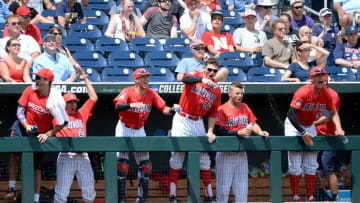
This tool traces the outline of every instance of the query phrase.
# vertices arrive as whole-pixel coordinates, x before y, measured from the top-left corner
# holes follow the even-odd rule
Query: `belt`
[[[137,130],[141,129],[140,128],[136,128],[128,125],[126,124],[125,123],[125,127]]]
[[[178,113],[178,114],[183,117],[188,118],[188,119],[196,121],[201,119],[203,117],[199,116],[193,116],[181,111]]]

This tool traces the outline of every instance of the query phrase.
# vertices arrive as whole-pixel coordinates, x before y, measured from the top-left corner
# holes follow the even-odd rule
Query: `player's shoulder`
[[[159,95],[158,94],[155,90],[151,88],[147,88],[147,90],[146,88],[147,94],[155,95]]]
[[[312,90],[312,86],[311,84],[307,84],[305,85],[304,85],[297,89],[295,93],[298,94],[309,94],[307,93],[314,91]]]

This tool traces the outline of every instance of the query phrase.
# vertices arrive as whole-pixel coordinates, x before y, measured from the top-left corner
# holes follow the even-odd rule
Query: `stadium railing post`
[[[360,151],[352,151],[351,158],[351,175],[352,191],[352,202],[360,202]]]
[[[24,152],[22,153],[21,162],[21,168],[22,188],[22,203],[25,203],[34,202],[34,167],[33,152]]]
[[[282,181],[281,162],[281,151],[271,151],[270,154],[270,172],[269,170],[270,176],[270,202],[275,203],[281,203],[282,201]]]
[[[105,156],[104,165],[104,171],[105,191],[105,202],[107,203],[111,203],[118,202],[118,193],[117,186],[118,188],[117,181],[117,167],[116,152],[106,152]]]
[[[188,189],[188,202],[192,203],[196,203],[200,202],[200,152],[188,152],[187,169]]]

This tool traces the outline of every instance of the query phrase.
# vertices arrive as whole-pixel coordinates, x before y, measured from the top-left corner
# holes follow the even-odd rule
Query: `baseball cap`
[[[215,12],[214,10],[211,14],[211,18],[212,20],[214,16],[221,16],[222,20],[223,18],[224,17],[222,12],[217,10]]]
[[[204,42],[201,40],[199,39],[195,39],[191,41],[193,42],[190,43],[190,48],[191,48],[198,45],[204,45]]]
[[[348,26],[345,30],[345,35],[347,35],[351,34],[355,32],[357,33],[358,31],[356,26]]]
[[[199,3],[200,3],[199,0],[185,0],[185,4],[189,4],[190,2],[195,1]]]
[[[244,18],[250,16],[252,16],[256,17],[256,12],[255,11],[251,9],[246,9],[248,10],[245,10]]]
[[[324,8],[320,10],[319,15],[322,16],[326,16],[328,14],[332,15],[331,10],[328,8]]]
[[[301,0],[290,0],[290,6],[291,6],[296,3],[300,2],[303,3],[303,1]]]
[[[258,0],[257,6],[273,6],[277,3],[273,1],[275,0]]]
[[[54,80],[54,76],[51,70],[47,68],[42,68],[41,70],[36,73],[33,72],[33,74],[34,74],[47,79],[48,80],[52,82]]]
[[[149,72],[144,68],[139,68],[135,70],[133,74],[133,78],[134,80],[141,77],[145,76],[149,76],[152,74]]]
[[[320,74],[327,74],[324,68],[320,66],[316,66],[310,70],[310,77],[313,77]]]
[[[71,93],[68,93],[63,96],[65,102],[74,101],[75,101],[79,102],[80,101],[75,94]]]
[[[43,43],[44,42],[48,39],[51,38],[56,39],[56,36],[52,34],[46,34],[43,39]]]
[[[32,12],[30,10],[27,6],[21,6],[19,7],[18,7],[16,11],[16,15],[23,16],[25,16]]]

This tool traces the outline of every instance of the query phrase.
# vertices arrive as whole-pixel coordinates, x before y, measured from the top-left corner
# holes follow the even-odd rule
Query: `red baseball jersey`
[[[202,40],[204,43],[206,47],[210,45],[213,45],[214,49],[221,52],[228,52],[229,50],[229,46],[235,46],[235,44],[232,35],[228,33],[223,33],[217,34],[213,32],[204,32],[202,36]]]
[[[149,119],[148,118],[153,105],[162,112],[166,107],[165,101],[152,89],[148,88],[143,95],[138,94],[135,89],[135,86],[131,86],[126,88],[122,90],[118,96],[113,100],[115,107],[119,104],[127,104],[132,103],[141,102],[145,104],[145,108],[130,108],[125,111],[120,111],[119,115],[119,119],[128,127],[138,129],[143,127],[145,122]]]
[[[323,124],[316,127],[317,135],[323,135],[328,136],[326,135],[335,136],[336,127],[335,126],[332,121],[330,121],[328,122]],[[330,88],[327,89],[332,99],[337,111],[339,111],[340,105],[340,101],[338,93],[334,90]],[[320,112],[318,112],[318,118],[319,118],[324,115],[324,111]]]
[[[52,122],[53,118],[49,110],[46,106],[48,99],[49,96],[41,96],[38,92],[33,90],[32,86],[30,86],[25,89],[20,98],[18,101],[18,103],[26,108],[25,112],[26,122],[28,124],[33,125],[37,125],[39,129],[38,130],[39,133],[43,133],[48,131],[51,127]]]
[[[317,97],[312,88],[312,84],[308,84],[301,87],[295,92],[292,100],[290,106],[298,110],[299,110],[296,115],[300,123],[305,126],[311,126],[316,119],[317,112],[326,110],[331,111],[335,109],[335,106],[328,91],[326,87],[324,87],[320,90],[319,97]]]
[[[227,130],[233,130],[235,131],[240,130],[246,127],[250,123],[255,123],[257,119],[256,117],[248,106],[248,105],[244,103],[240,103],[239,107],[237,108],[231,106],[229,102],[226,102],[226,103],[222,105],[218,108],[218,112],[216,120],[216,125],[218,125],[222,126]]]
[[[93,99],[88,99],[78,111],[74,114],[73,115],[67,114],[69,118],[69,123],[61,130],[56,134],[56,137],[86,137],[87,135],[87,130],[86,125],[89,118],[96,103]],[[57,125],[56,124],[56,120],[54,118],[53,122],[53,126]]]
[[[181,111],[193,116],[199,116],[204,117],[209,111],[209,117],[216,117],[217,110],[221,103],[221,89],[218,87],[211,88],[199,82],[200,83],[189,84],[185,84],[181,96],[179,106],[180,104]],[[194,70],[185,74],[184,76],[203,77],[203,72]]]

